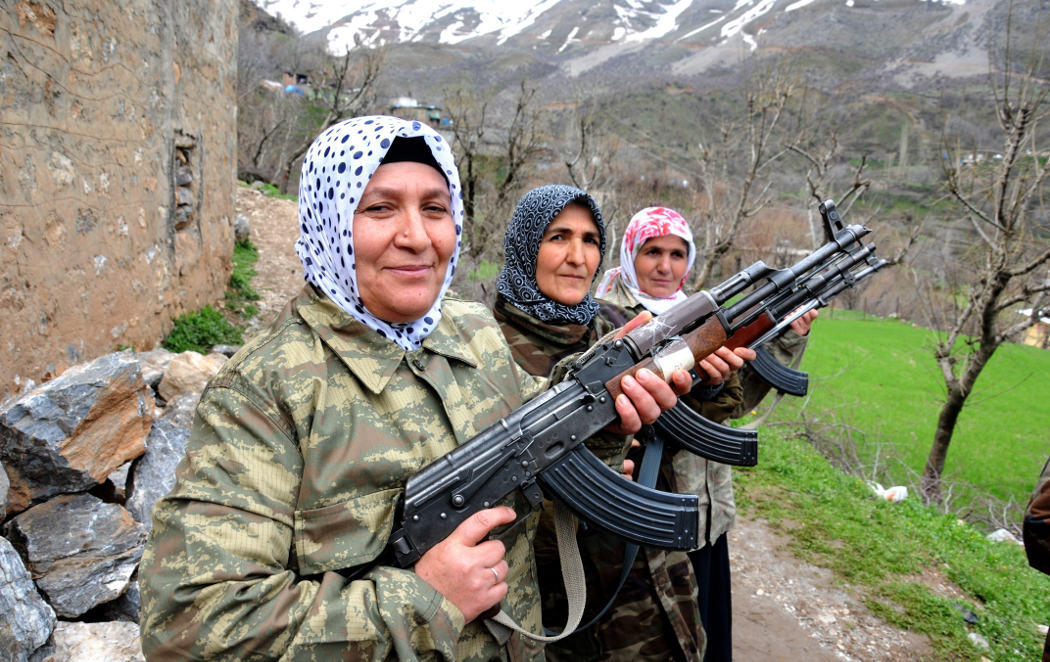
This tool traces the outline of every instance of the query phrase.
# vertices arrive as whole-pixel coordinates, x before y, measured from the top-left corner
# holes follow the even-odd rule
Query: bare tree
[[[518,91],[510,103],[510,112],[495,112],[496,96],[495,92],[479,93],[467,83],[453,88],[445,98],[444,107],[450,121],[463,192],[464,212],[473,224],[468,251],[472,259],[479,260],[500,251],[503,231],[512,207],[526,182],[525,174],[535,163],[543,144],[537,113],[533,106],[535,88],[521,80]]]
[[[989,75],[997,122],[1003,138],[1003,150],[999,157],[980,163],[957,152],[944,168],[948,191],[970,222],[976,239],[966,289],[959,293],[967,298],[939,335],[934,353],[947,390],[922,478],[923,499],[930,503],[943,500],[941,480],[947,453],[958,420],[980,374],[1000,345],[1013,339],[1036,322],[1041,311],[1046,311],[1050,281],[1047,277],[1050,252],[1045,235],[1035,232],[1038,222],[1046,215],[1047,151],[1039,151],[1040,141],[1048,136],[1040,124],[1047,119],[1050,81],[1038,76],[1044,64],[1045,48],[1032,48],[1022,66],[1012,58],[1010,14],[1005,33],[1005,49],[1001,50],[1002,66]],[[1022,306],[1031,308],[1033,314],[1019,317],[1015,311]],[[1045,14],[1043,24],[1034,34],[1045,35]],[[990,63],[1000,58],[993,48]]]
[[[464,214],[469,220],[475,217],[475,203],[480,185],[486,121],[488,110],[489,98],[487,94],[479,95],[466,84],[461,84],[450,89],[444,100],[445,113],[450,121],[463,195]]]
[[[363,48],[358,40],[355,49],[350,49],[340,58],[326,57],[319,79],[312,85],[318,92],[313,100],[307,100],[302,111],[296,116],[297,122],[285,122],[285,136],[274,177],[282,193],[288,193],[293,174],[316,135],[338,121],[364,113],[374,104],[375,85],[380,73],[385,55],[384,48]],[[320,113],[320,121],[312,119]]]
[[[561,142],[563,161],[571,184],[591,194],[600,204],[611,246],[615,243],[616,228],[615,223],[621,204],[616,178],[616,165],[620,157],[623,145],[622,139],[603,130],[600,120],[604,110],[592,103],[578,100],[566,126],[565,137]]]
[[[773,166],[785,154],[792,139],[789,132],[781,124],[788,113],[790,103],[798,101],[805,91],[801,78],[788,69],[774,69],[756,72],[751,78],[745,97],[745,111],[738,116],[726,116],[718,124],[716,137],[698,145],[700,153],[696,162],[707,203],[701,217],[701,230],[697,247],[697,268],[691,277],[694,286],[706,283],[720,259],[730,251],[743,223],[756,214],[768,203],[770,183],[768,177]]]

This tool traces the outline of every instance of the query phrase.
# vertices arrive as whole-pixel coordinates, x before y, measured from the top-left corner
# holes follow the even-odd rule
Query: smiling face
[[[456,231],[451,212],[451,199],[448,185],[439,172],[429,165],[407,161],[384,164],[378,167],[364,190],[353,218],[353,242],[357,284],[362,303],[376,317],[391,323],[411,322],[425,315],[439,295],[456,242]]]
[[[665,235],[648,239],[642,246],[634,260],[634,267],[640,290],[650,296],[667,298],[679,289],[688,266],[688,245],[683,238],[673,235]]]
[[[588,293],[601,257],[599,231],[589,208],[572,202],[558,214],[547,228],[540,242],[536,260],[536,283],[541,293],[559,303],[571,306],[580,303]]]

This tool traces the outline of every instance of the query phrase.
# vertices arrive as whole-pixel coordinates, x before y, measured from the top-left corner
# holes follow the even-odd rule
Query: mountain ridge
[[[851,73],[884,78],[884,83],[906,87],[922,85],[932,78],[966,78],[988,72],[987,45],[989,22],[1001,0],[865,0],[599,0],[547,0],[513,5],[499,0],[370,0],[347,12],[344,4],[333,8],[318,0],[254,0],[255,4],[289,22],[311,39],[324,38],[331,52],[341,54],[357,40],[363,45],[398,44],[427,44],[503,53],[514,52],[556,67],[559,76],[568,80],[585,76],[658,75],[688,79],[706,75],[751,59],[799,49],[817,49],[851,62],[864,61]]]

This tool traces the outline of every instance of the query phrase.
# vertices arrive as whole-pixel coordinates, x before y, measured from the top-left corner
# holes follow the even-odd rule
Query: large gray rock
[[[127,496],[126,507],[135,520],[145,525],[147,529],[151,529],[152,525],[151,513],[155,502],[171,490],[175,482],[175,470],[184,453],[189,433],[188,427],[179,424],[174,416],[161,418],[154,424],[147,441],[147,452],[133,464],[127,485]]]
[[[54,631],[55,650],[46,662],[136,662],[145,660],[141,650],[138,624],[123,621],[87,623],[60,621]]]
[[[12,519],[4,528],[5,536],[19,552],[35,578],[37,586],[62,618],[76,618],[96,606],[114,600],[126,590],[142,553],[147,533],[146,528],[135,521],[124,507],[106,503],[88,494],[59,496],[33,507]]]
[[[129,351],[104,356],[90,363],[75,366],[58,377],[8,402],[0,414],[0,456],[11,482],[8,496],[7,513],[18,513],[55,495],[85,491],[100,483],[120,465],[143,454],[146,439],[152,424],[153,395],[141,378],[140,365]]]
[[[6,539],[0,537],[0,659],[13,662],[23,662],[29,660],[31,655],[45,644],[50,636],[57,620],[54,611],[39,595],[33,582],[18,553]]]
[[[0,523],[6,518],[6,514],[7,496],[10,483],[2,462],[0,462]]]

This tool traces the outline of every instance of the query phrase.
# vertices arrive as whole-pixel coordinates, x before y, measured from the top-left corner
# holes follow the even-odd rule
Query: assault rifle
[[[778,331],[766,334],[765,341],[751,344],[757,357],[749,362],[756,373],[781,392],[797,396],[805,395],[808,389],[808,373],[782,365],[764,348],[764,343],[787,331],[791,322],[809,310],[826,306],[833,297],[847,287],[852,287],[884,266],[887,261],[876,258],[872,253],[862,256],[866,265],[854,272],[835,274],[829,279],[805,281],[799,291],[782,290],[760,304],[767,309],[771,318],[784,320],[777,326]],[[757,462],[758,432],[754,430],[735,428],[714,422],[704,417],[684,403],[680,403],[660,416],[654,424],[647,426],[638,435],[643,442],[650,443],[658,438],[702,457],[722,463],[738,466],[754,466]],[[819,204],[826,241],[832,241],[835,234],[845,227],[832,199]],[[802,309],[796,312],[791,309],[801,296],[810,298]],[[855,257],[866,248],[858,247],[849,252]],[[692,371],[695,385],[699,377]]]
[[[697,547],[697,497],[659,491],[622,478],[586,448],[583,442],[618,417],[614,404],[622,377],[647,367],[668,380],[675,369],[687,369],[722,345],[733,347],[759,345],[791,324],[789,312],[806,305],[818,294],[854,282],[853,272],[873,253],[874,247],[860,245],[869,229],[853,224],[839,229],[831,240],[789,268],[776,270],[759,261],[710,290],[698,292],[624,337],[595,345],[573,364],[568,377],[441,458],[423,468],[408,480],[388,546],[398,566],[409,567],[475,511],[494,506],[514,490],[520,490],[534,509],[547,497],[555,497],[581,518],[628,541],[657,548],[685,550]],[[723,305],[752,286],[756,289],[731,305]]]

